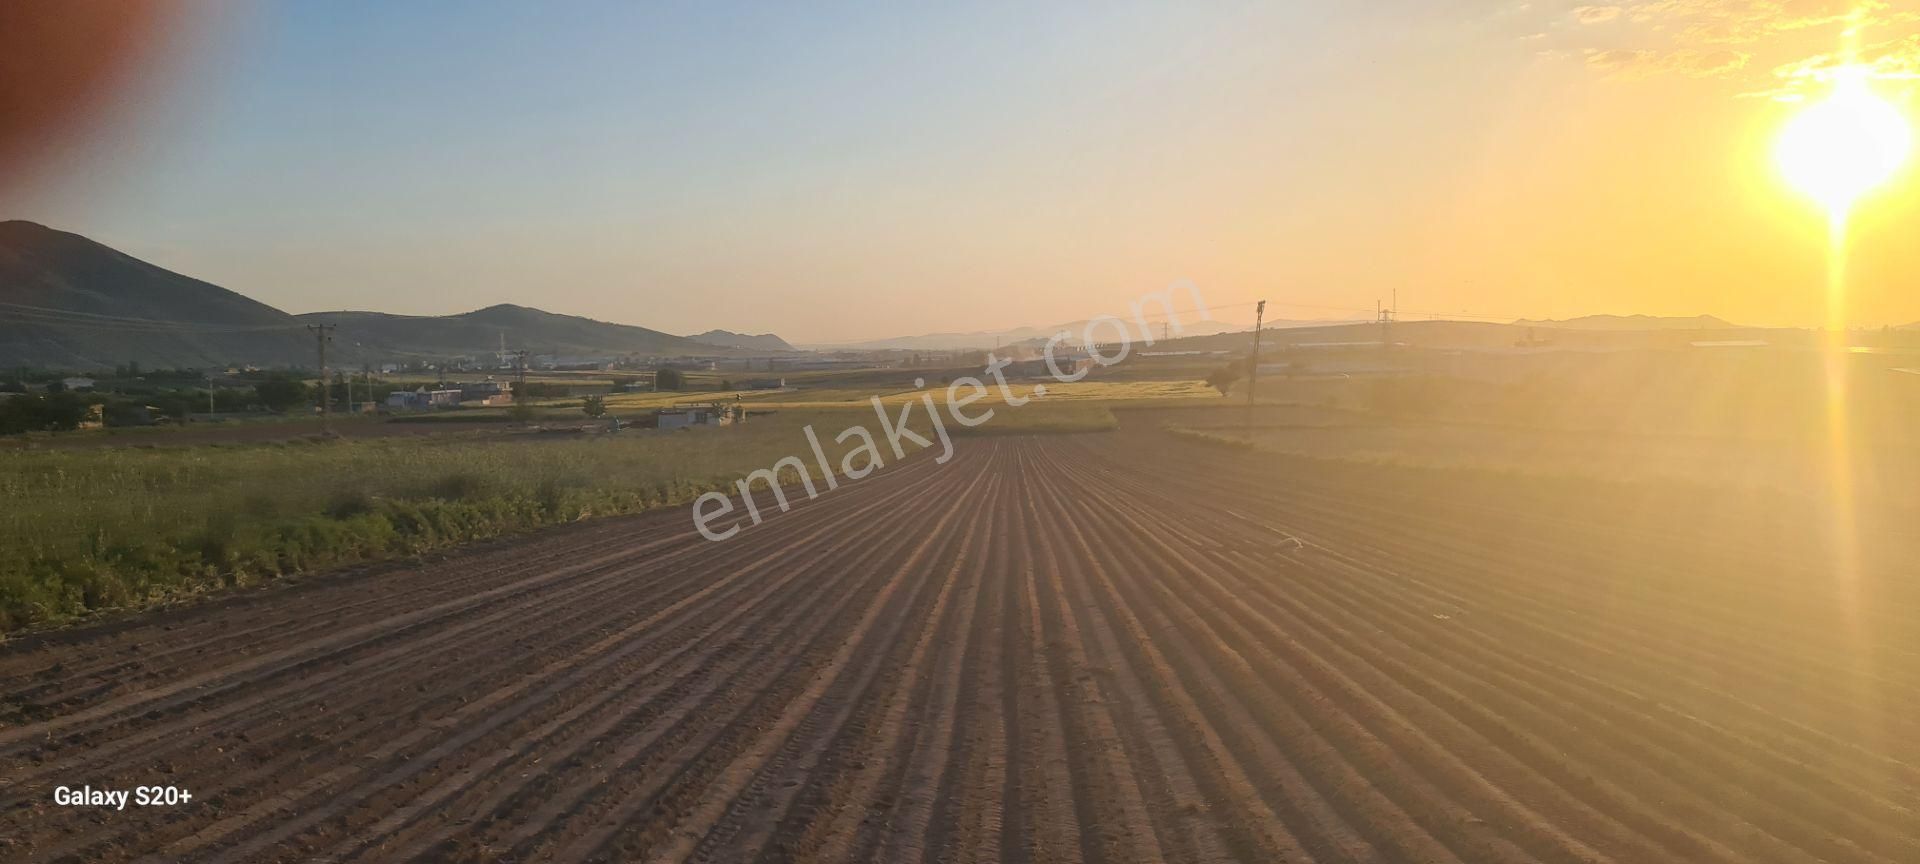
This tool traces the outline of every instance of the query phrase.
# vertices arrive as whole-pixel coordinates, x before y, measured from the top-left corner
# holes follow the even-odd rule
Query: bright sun
[[[1892,177],[1906,159],[1913,145],[1912,132],[1906,119],[1897,108],[1872,92],[1860,76],[1849,76],[1838,83],[1833,93],[1825,100],[1807,108],[1786,125],[1776,147],[1776,161],[1790,183],[1828,208],[1833,214],[1842,214],[1862,195]]]

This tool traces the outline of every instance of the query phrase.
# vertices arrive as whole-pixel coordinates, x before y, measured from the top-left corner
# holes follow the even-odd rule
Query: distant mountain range
[[[450,316],[409,316],[357,311],[311,313],[293,316],[303,324],[336,324],[336,344],[372,357],[410,359],[486,354],[499,351],[503,342],[507,348],[556,357],[597,357],[613,355],[703,355],[730,353],[730,349],[637,326],[616,324],[509,304],[502,304]]]
[[[803,346],[815,350],[902,350],[935,351],[987,350],[998,347],[1043,344],[1062,330],[1069,334],[1068,343],[1078,344],[1088,321],[1083,320],[1046,327],[1021,327],[999,330],[937,333],[844,343],[810,343]],[[1252,322],[1232,322],[1212,320],[1183,321],[1176,332],[1160,318],[1148,321],[1153,337],[1158,340],[1167,335],[1177,338],[1210,336],[1225,333],[1249,332],[1254,328]],[[1322,321],[1269,320],[1265,325],[1267,329],[1326,326],[1344,322]],[[1128,323],[1130,339],[1140,342],[1139,323],[1123,318]],[[1109,338],[1113,336],[1109,322],[1105,331],[1096,333],[1096,338]]]
[[[1563,329],[1633,331],[1666,330],[1703,330],[1742,329],[1737,325],[1710,315],[1665,317],[1644,315],[1606,315],[1602,314],[1559,320],[1535,320],[1523,319],[1515,321],[1515,325]]]
[[[757,351],[780,352],[788,352],[797,350],[793,346],[777,335],[771,333],[757,334],[745,334],[719,329],[715,329],[687,337],[694,341],[710,345]]]
[[[792,350],[775,335],[745,338],[777,342],[782,348],[734,347],[641,328],[506,304],[449,316],[410,316],[354,311],[293,315],[221,287],[160,268],[78,235],[23,221],[0,222],[0,367],[35,366],[81,370],[108,368],[133,360],[150,367],[197,367],[239,364],[309,367],[315,360],[314,343],[306,327],[312,323],[337,325],[330,357],[345,365],[486,355],[505,347],[545,355],[595,357],[625,355],[711,355],[757,350]]]
[[[232,365],[311,366],[315,347],[307,326],[322,323],[337,326],[330,357],[343,366],[485,356],[502,348],[560,357],[663,356],[770,353],[798,350],[777,335],[711,330],[691,337],[507,304],[447,316],[410,316],[360,311],[290,314],[215,285],[154,266],[81,236],[25,221],[0,221],[0,367],[36,366],[85,371],[136,361],[149,367],[198,367]],[[1564,320],[1521,320],[1508,325],[1461,322],[1402,322],[1393,326],[1393,341],[1441,347],[1509,347],[1528,339],[1525,328],[1557,329],[1550,342],[1561,347],[1601,346],[1621,340],[1687,340],[1686,331],[1746,329],[1712,316],[1675,317],[1595,315]],[[826,350],[964,350],[1039,344],[1064,329],[1078,339],[1086,321],[1053,326],[925,335],[804,347]],[[1280,320],[1265,324],[1272,345],[1379,340],[1383,331],[1370,322]],[[1245,350],[1249,323],[1187,321],[1165,350]]]

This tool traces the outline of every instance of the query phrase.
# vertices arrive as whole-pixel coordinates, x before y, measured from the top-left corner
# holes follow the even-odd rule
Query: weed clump
[[[374,499],[364,491],[359,489],[339,489],[331,495],[324,508],[324,514],[335,519],[347,519],[371,512],[375,505]]]
[[[488,490],[488,484],[486,478],[477,473],[461,471],[449,474],[441,478],[430,487],[428,497],[449,501],[470,501],[484,498]]]

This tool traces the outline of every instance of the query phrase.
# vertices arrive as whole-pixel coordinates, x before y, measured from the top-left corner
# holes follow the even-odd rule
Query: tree
[[[92,411],[92,405],[80,396],[70,393],[48,394],[44,401],[42,411],[43,428],[54,431],[70,431],[78,428],[81,422],[85,420]]]
[[[33,394],[29,393],[14,396],[0,402],[0,434],[15,434],[31,431],[69,431],[77,428],[90,412],[91,406],[87,401],[74,394],[67,393]]]
[[[1233,384],[1243,376],[1242,363],[1238,361],[1234,361],[1210,373],[1204,380],[1206,384],[1217,390],[1223,395],[1227,395]]]
[[[255,388],[256,397],[260,404],[274,412],[284,412],[307,401],[309,397],[309,388],[304,382],[285,378],[276,378],[260,382]]]
[[[111,427],[127,427],[152,425],[153,419],[151,413],[145,405],[140,402],[130,401],[111,401],[104,404],[102,410],[102,419],[105,425]]]
[[[220,412],[234,412],[246,410],[253,399],[245,390],[230,388],[218,388],[214,392],[216,410]]]
[[[204,411],[208,405],[203,395],[177,391],[158,395],[153,401],[153,407],[157,408],[161,415],[175,421],[183,421],[197,408]]]
[[[603,397],[599,395],[589,395],[584,398],[583,411],[589,418],[600,418],[608,412]]]
[[[668,391],[680,391],[684,385],[683,375],[679,370],[671,368],[662,368],[655,373],[655,384],[657,390]]]

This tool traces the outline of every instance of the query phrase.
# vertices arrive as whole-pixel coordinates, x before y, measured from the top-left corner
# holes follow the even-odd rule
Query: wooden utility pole
[[[326,346],[331,340],[331,333],[338,325],[324,324],[307,325],[307,329],[315,333],[317,342],[320,386],[321,429],[323,434],[330,434],[330,408],[331,396],[326,353]]]
[[[1256,313],[1256,324],[1252,348],[1248,363],[1248,390],[1245,426],[1249,442],[1251,445],[1253,430],[1253,417],[1258,370],[1261,335],[1263,327],[1265,299],[1257,302]]]

